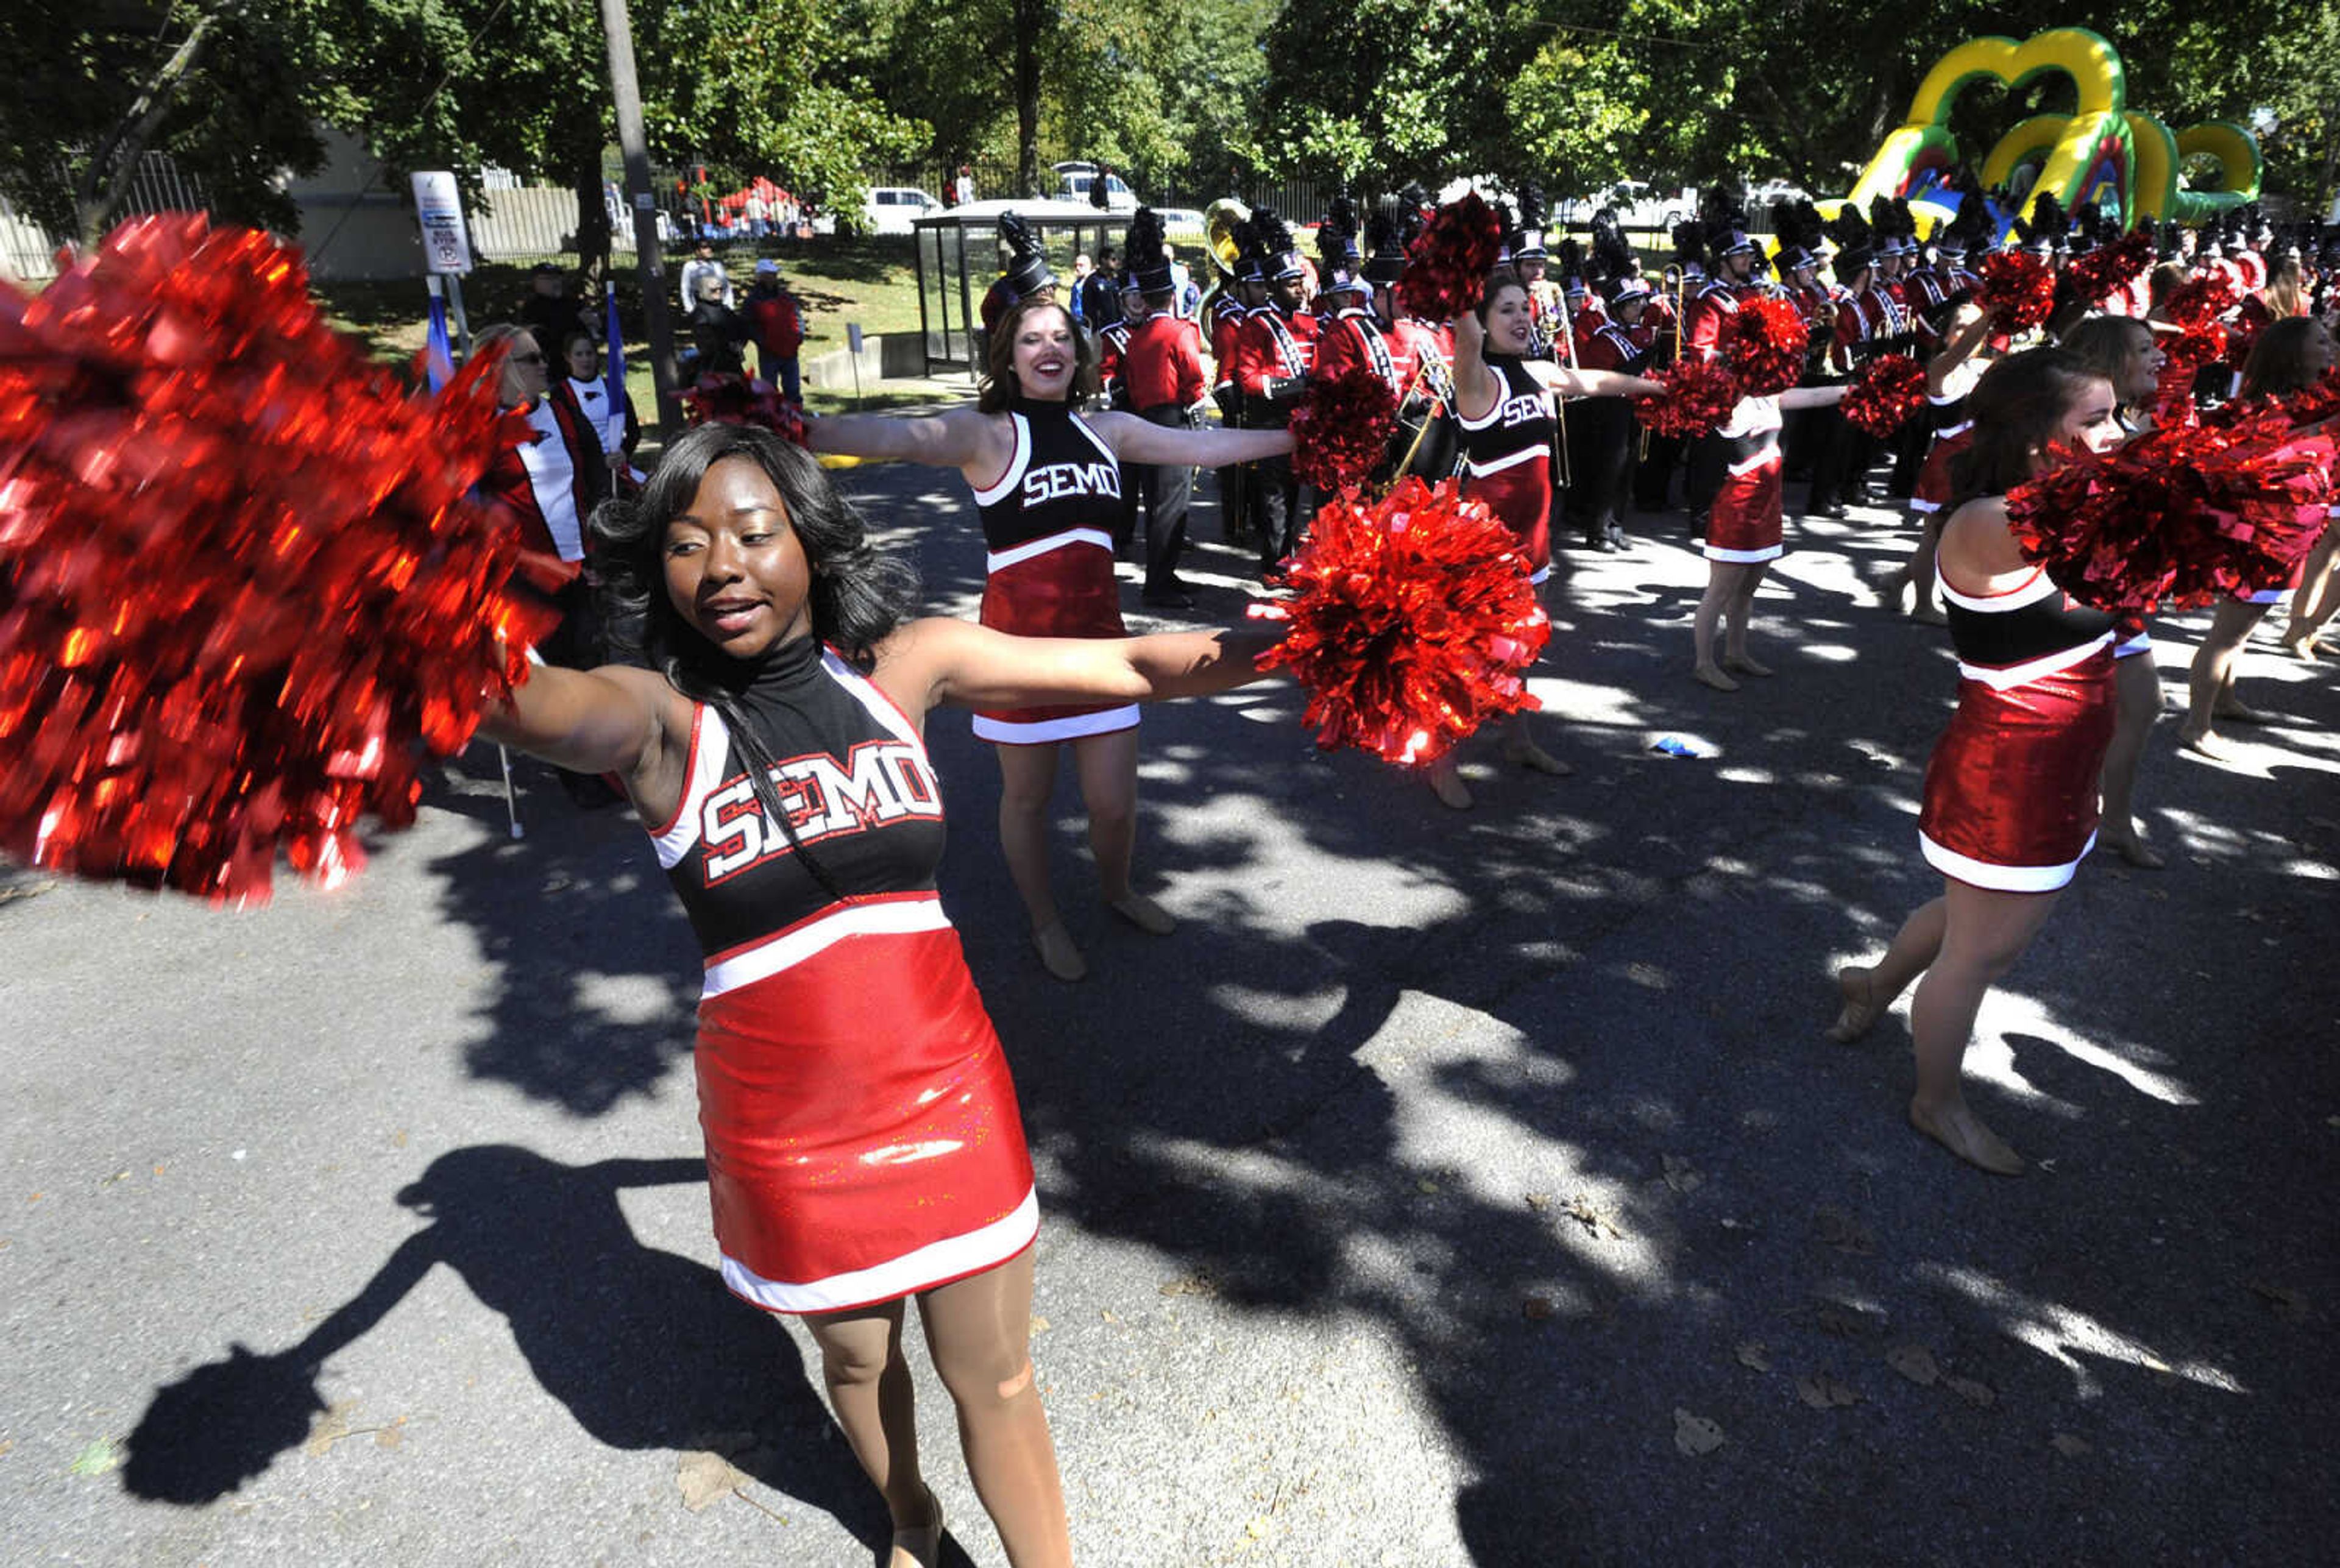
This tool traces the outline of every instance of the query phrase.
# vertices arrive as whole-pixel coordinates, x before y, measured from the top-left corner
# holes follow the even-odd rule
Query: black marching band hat
[[[1742,195],[1732,186],[1718,185],[1708,188],[1700,197],[1700,218],[1708,257],[1716,263],[1736,254],[1761,254],[1761,247],[1741,228],[1740,218],[1744,204]]]
[[[1318,229],[1316,243],[1320,264],[1320,288],[1324,293],[1348,292],[1369,295],[1372,284],[1356,238],[1358,228],[1354,202],[1345,194],[1336,194]]]
[[[1558,263],[1563,296],[1571,300],[1581,300],[1586,296],[1588,289],[1584,253],[1581,243],[1571,235],[1561,240],[1558,248]]]
[[[1549,257],[1544,243],[1548,220],[1545,200],[1541,186],[1532,182],[1523,184],[1520,189],[1517,206],[1517,233],[1512,243],[1512,258],[1514,262],[1542,261]]]
[[[1175,283],[1161,218],[1149,207],[1141,207],[1132,217],[1125,233],[1124,253],[1127,289],[1145,294],[1174,291]]]
[[[2051,255],[2063,246],[2068,224],[2066,214],[2052,194],[2042,193],[2032,203],[2028,222],[2018,216],[2012,229],[2021,239],[2021,248],[2038,255]]]
[[[1369,256],[1363,267],[1364,277],[1372,283],[1394,284],[1402,278],[1406,265],[1406,243],[1399,221],[1385,210],[1376,207],[1367,217],[1365,234]],[[1417,214],[1414,224],[1420,225]]]
[[[1826,233],[1839,246],[1831,263],[1836,282],[1848,285],[1874,264],[1873,236],[1870,226],[1856,203],[1848,201],[1842,204],[1836,217],[1826,224]]]
[[[1057,281],[1048,265],[1037,236],[1015,213],[1003,213],[998,221],[998,233],[1011,247],[1012,258],[1005,274],[1009,289],[1019,301],[1043,288],[1054,286]]]
[[[1705,273],[1705,244],[1703,225],[1697,219],[1687,219],[1674,224],[1671,236],[1675,248],[1671,265],[1680,270],[1684,278],[1703,277]]]
[[[1779,246],[1775,260],[1777,270],[1783,276],[1799,268],[1820,265],[1826,235],[1824,222],[1809,197],[1796,201],[1774,201],[1770,212]]]
[[[1591,223],[1591,276],[1600,283],[1601,291],[1611,306],[1647,297],[1651,292],[1638,257],[1624,236],[1614,209],[1604,207],[1594,214]]]
[[[1263,275],[1273,281],[1305,277],[1306,270],[1288,225],[1269,207],[1254,207],[1251,221],[1262,253]]]

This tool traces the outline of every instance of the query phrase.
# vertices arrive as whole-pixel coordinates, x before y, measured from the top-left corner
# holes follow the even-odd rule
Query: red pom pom
[[[2295,426],[2316,425],[2340,417],[2340,367],[2336,367],[2317,382],[2306,389],[2282,396],[2280,402]]]
[[[2159,339],[2168,363],[2179,369],[2195,369],[2225,360],[2228,354],[2229,342],[2226,327],[2211,320],[2190,326],[2179,335],[2173,337],[2164,336]]]
[[[1289,635],[1260,662],[1288,667],[1310,692],[1304,717],[1325,749],[1350,744],[1403,765],[1431,762],[1493,716],[1538,707],[1522,677],[1547,640],[1550,628],[1512,534],[1482,502],[1462,499],[1455,481],[1431,489],[1411,476],[1371,506],[1346,496],[1324,505],[1314,516],[1307,543],[1289,571],[1298,594],[1274,609],[1292,623]]]
[[[1998,251],[1984,258],[1979,270],[1982,284],[1977,302],[1985,313],[1995,316],[2003,331],[2019,332],[2044,324],[2053,312],[2056,283],[2054,272],[2046,263],[2022,251]]]
[[[1294,409],[1288,422],[1294,443],[1293,470],[1304,481],[1330,495],[1363,481],[1383,459],[1396,425],[1396,398],[1384,379],[1361,366],[1328,379],[1311,378],[1302,402]]]
[[[1796,384],[1802,375],[1810,329],[1795,304],[1783,296],[1765,295],[1743,301],[1731,318],[1722,343],[1724,357],[1744,396],[1773,395]]]
[[[2093,306],[2153,267],[2157,256],[2153,240],[2142,232],[2132,231],[2111,243],[2073,259],[2062,270],[2061,277],[2068,283],[2074,298]]]
[[[2145,614],[2164,604],[2189,609],[2225,597],[2283,585],[2325,525],[2335,451],[2331,436],[2299,436],[2281,405],[2267,405],[2226,426],[2175,426],[2157,430],[2111,452],[2077,457],[2008,493],[2009,521],[2026,558],[2043,565],[2050,578],[2076,599],[2115,613]]]
[[[419,400],[323,323],[297,253],[266,235],[174,214],[130,222],[35,299],[0,293],[0,850],[77,874],[241,901],[265,898],[278,850],[304,876],[329,886],[362,863],[355,829],[366,812],[395,829],[413,819],[418,745],[444,754],[466,743],[485,704],[525,677],[524,648],[558,619],[513,586],[521,531],[466,497],[511,430],[496,405],[497,363],[475,361],[434,401]]]
[[[1409,248],[1407,268],[1398,286],[1408,313],[1425,320],[1445,322],[1475,309],[1502,250],[1501,223],[1492,209],[1472,190],[1455,202],[1440,206]]]
[[[708,422],[761,426],[800,446],[808,444],[802,409],[784,399],[770,382],[733,372],[706,374],[679,396],[688,422],[693,425]]]
[[[2209,327],[2238,306],[2241,299],[2232,280],[2220,271],[2197,274],[2175,289],[2162,309],[2163,319],[2192,333]]]
[[[1905,354],[1885,354],[1870,362],[1855,379],[1839,405],[1845,418],[1857,428],[1877,438],[1884,438],[1908,422],[1925,405],[1929,380],[1926,370],[1916,359]]]
[[[1636,411],[1641,424],[1661,436],[1689,438],[1701,435],[1725,422],[1741,398],[1741,390],[1729,368],[1721,361],[1686,357],[1651,377],[1668,388],[1664,397],[1637,397]]]

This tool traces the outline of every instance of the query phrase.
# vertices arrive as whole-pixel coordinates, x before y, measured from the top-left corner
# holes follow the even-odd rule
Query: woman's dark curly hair
[[[843,897],[837,884],[799,842],[771,777],[775,762],[735,695],[750,670],[703,638],[672,603],[664,578],[664,551],[667,524],[688,509],[709,469],[725,459],[743,458],[760,466],[779,493],[809,568],[808,606],[814,638],[867,673],[875,664],[875,648],[915,610],[918,583],[909,566],[869,543],[861,515],[836,491],[817,461],[807,451],[761,427],[710,422],[695,428],[668,448],[639,496],[604,502],[590,518],[589,563],[594,575],[596,601],[611,659],[656,670],[682,695],[712,707],[725,721],[767,818],[778,824],[802,864],[833,897]]]
[[[1978,497],[2003,494],[2034,475],[2040,457],[2048,451],[2066,415],[2092,384],[2107,379],[2067,349],[2044,347],[2022,351],[1993,363],[1968,395],[1967,409],[1974,423],[1970,445],[1952,460],[1952,510]]]

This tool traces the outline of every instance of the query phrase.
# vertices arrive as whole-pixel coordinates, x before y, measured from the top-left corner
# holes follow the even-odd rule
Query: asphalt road
[[[954,714],[931,727],[956,824],[943,888],[1019,1077],[1045,1206],[1035,1343],[1084,1564],[2295,1563],[2328,1560],[2340,1523],[2332,1432],[2340,1139],[2340,727],[2334,678],[2255,645],[2245,692],[2285,716],[2227,769],[2179,757],[2164,725],[2139,789],[2166,871],[2091,863],[1982,1021],[1970,1061],[1982,1114],[2037,1164],[2015,1182],[1963,1168],[1905,1126],[1908,1034],[1899,1015],[1857,1048],[1825,1042],[1833,963],[1869,952],[1936,884],[1914,851],[1917,788],[1954,686],[1943,637],[1877,609],[1869,592],[1911,536],[1874,514],[1802,529],[1760,604],[1757,647],[1782,673],[1726,698],[1688,680],[1688,617],[1704,571],[1673,525],[1622,557],[1572,556],[1541,694],[1572,779],[1532,779],[1471,751],[1472,814],[1361,756],[1318,754],[1285,684],[1151,711],[1144,731],[1143,875],[1183,928],[1148,938],[1100,910],[1067,784],[1058,880],[1093,976],[1066,987],[1038,969],[994,845],[995,769]],[[883,1517],[825,1418],[805,1337],[725,1296],[713,1271],[689,1063],[693,948],[639,830],[619,811],[580,816],[532,763],[521,768],[525,839],[508,837],[493,752],[475,748],[352,886],[243,914],[18,874],[0,893],[0,1539],[23,1564],[865,1564]],[[920,560],[937,608],[972,608],[981,545],[957,477],[864,468],[844,481]],[[927,1463],[969,1563],[1004,1562],[957,1463],[948,1406],[921,1367]],[[1241,557],[1209,547],[1203,614],[1241,614]],[[2159,625],[2174,699],[2199,617]],[[1708,759],[1653,752],[1665,734],[1704,741]]]

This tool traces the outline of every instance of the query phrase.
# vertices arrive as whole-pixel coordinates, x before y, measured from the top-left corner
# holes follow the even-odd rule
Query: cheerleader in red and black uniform
[[[1740,684],[1726,671],[1766,678],[1775,671],[1752,657],[1746,645],[1752,602],[1770,562],[1784,552],[1781,432],[1786,411],[1834,406],[1847,395],[1850,383],[1789,388],[1777,395],[1743,398],[1714,434],[1720,444],[1724,470],[1709,514],[1703,552],[1709,561],[1709,581],[1693,617],[1694,679],[1716,690],[1733,691]],[[1723,655],[1718,664],[1713,645],[1718,623],[1725,631]]]
[[[2114,618],[2075,604],[2022,556],[2008,525],[2003,492],[2048,466],[2057,446],[2105,449],[2119,440],[2113,388],[2064,350],[2040,349],[2015,354],[1988,371],[1969,398],[1976,432],[1958,473],[1960,493],[1975,497],[1956,508],[1942,531],[1938,561],[1960,677],[1958,707],[1928,765],[1919,828],[1921,853],[1944,877],[1944,893],[1909,915],[1879,963],[1840,971],[1841,1011],[1829,1034],[1842,1042],[1860,1037],[1915,980],[1911,1021],[1918,1077],[1909,1120],[1963,1159],[1994,1174],[2019,1175],[2024,1162],[1978,1119],[1964,1097],[1960,1066],[1982,999],[2037,934],[2096,837],[2100,767],[2114,729]]]
[[[2273,715],[2245,704],[2235,691],[2235,671],[2245,641],[2283,595],[2284,590],[2269,590],[2218,602],[2209,631],[2196,650],[2190,670],[2188,712],[2180,731],[2180,744],[2189,750],[2212,759],[2225,759],[2228,750],[2213,726],[2219,720],[2253,725],[2271,722]],[[2262,332],[2246,367],[2236,401],[2246,402],[2304,390],[2322,379],[2335,364],[2335,341],[2322,321],[2295,315],[2272,323]]]
[[[1462,494],[1483,502],[1514,534],[1522,568],[1538,586],[1550,575],[1551,458],[1558,429],[1553,394],[1620,397],[1661,392],[1659,383],[1616,372],[1568,369],[1545,361],[1525,359],[1530,326],[1528,293],[1515,273],[1501,268],[1488,280],[1480,305],[1453,321],[1455,412],[1464,454]],[[1523,714],[1512,713],[1505,719],[1503,758],[1535,771],[1556,775],[1572,770],[1531,740]],[[1449,752],[1429,769],[1432,787],[1443,803],[1460,810],[1472,802]]]
[[[695,1063],[715,1228],[726,1285],[754,1305],[806,1317],[839,1424],[892,1514],[892,1563],[938,1562],[943,1522],[919,1471],[913,1393],[901,1344],[906,1300],[916,1298],[934,1364],[951,1396],[973,1483],[1014,1562],[1067,1568],[1072,1560],[1062,1489],[1028,1348],[1037,1205],[1008,1067],[934,888],[944,820],[922,729],[933,705],[1115,704],[1225,690],[1253,678],[1261,634],[1190,633],[1129,640],[1029,640],[953,620],[907,620],[915,585],[905,569],[880,557],[810,456],[762,429],[709,423],[671,445],[642,494],[596,517],[596,557],[615,622],[639,628],[644,668],[540,669],[481,730],[566,767],[616,774],[651,835],[706,957]]]
[[[1027,637],[1105,639],[1123,635],[1113,544],[1124,511],[1123,464],[1217,465],[1277,456],[1292,450],[1288,431],[1231,432],[1159,426],[1127,413],[1079,414],[1072,400],[1095,386],[1088,341],[1054,301],[1026,300],[1008,308],[988,345],[988,372],[976,406],[927,418],[844,416],[809,422],[812,450],[958,468],[974,491],[986,531],[987,581],[980,619],[986,626]],[[1049,973],[1068,981],[1084,978],[1086,966],[1063,921],[1050,887],[1047,814],[1062,745],[1071,745],[1106,905],[1125,919],[1154,935],[1175,928],[1172,916],[1129,884],[1135,829],[1137,711],[1125,701],[1045,707],[998,704],[979,710],[975,732],[995,743],[1003,779],[999,819],[1003,854],[1032,921],[1034,944]]]
[[[1926,414],[1930,422],[1929,443],[1913,488],[1909,506],[1920,523],[1920,540],[1909,561],[1887,585],[1888,595],[1897,605],[1904,587],[1911,593],[1910,617],[1929,624],[1942,625],[1944,617],[1935,597],[1935,551],[1950,491],[1950,468],[1958,453],[1964,450],[1970,423],[1964,410],[1966,395],[1990,362],[1982,352],[1993,340],[1993,323],[1971,300],[1950,305],[1941,350],[1926,360],[1928,380]]]

